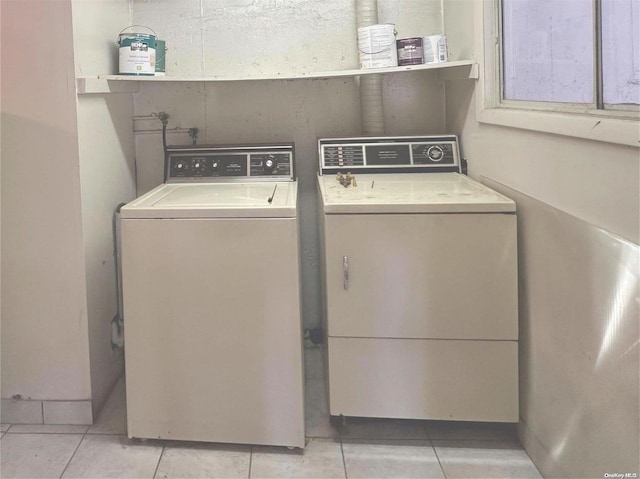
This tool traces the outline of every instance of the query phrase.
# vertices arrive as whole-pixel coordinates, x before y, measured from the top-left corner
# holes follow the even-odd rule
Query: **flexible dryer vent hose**
[[[382,76],[378,74],[373,75],[360,76],[360,97],[362,121],[362,130],[364,135],[371,136],[383,136],[385,131],[382,86]],[[377,0],[355,0],[356,8],[356,28],[378,24],[378,13]]]

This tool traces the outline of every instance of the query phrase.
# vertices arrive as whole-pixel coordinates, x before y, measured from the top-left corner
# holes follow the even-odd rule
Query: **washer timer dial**
[[[276,157],[273,155],[268,155],[263,164],[265,172],[269,173],[273,173],[277,168],[278,164]]]

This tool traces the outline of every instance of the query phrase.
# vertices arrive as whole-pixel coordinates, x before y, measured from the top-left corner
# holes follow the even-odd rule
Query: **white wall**
[[[447,84],[447,111],[451,131],[462,132],[462,143],[463,155],[469,158],[469,173],[474,176],[484,175],[618,235],[637,244],[640,236],[639,215],[640,198],[638,185],[640,184],[638,148],[518,129],[477,123],[475,119],[475,100],[472,90],[467,82],[452,81]]]
[[[128,95],[75,97],[75,74],[94,75],[115,67],[115,39],[119,30],[130,23],[128,0],[108,0],[97,2],[4,1],[2,7],[2,142],[3,165],[2,206],[2,384],[3,412],[18,420],[31,422],[90,421],[90,403],[68,403],[70,414],[64,417],[50,413],[53,409],[3,400],[16,397],[28,400],[92,400],[95,413],[123,368],[122,356],[111,352],[111,321],[117,310],[111,217],[117,204],[135,197],[135,183],[133,167],[132,98]]]
[[[300,204],[304,322],[306,328],[320,324],[320,307],[316,185],[317,158],[317,138],[362,135],[358,80],[348,79],[171,84],[143,84],[135,99],[135,115],[145,116],[158,111],[170,113],[169,128],[200,128],[200,143],[225,143],[295,141]],[[180,2],[154,1],[134,3],[133,22],[151,27],[167,42],[167,75],[238,75],[250,76],[358,68],[358,57],[356,44],[355,3],[351,0],[285,2],[237,0],[226,2],[192,0]],[[416,134],[441,133],[445,130],[444,87],[432,72],[384,76],[385,121],[387,134]],[[379,0],[379,22],[395,23],[400,38],[441,32],[440,2],[431,0],[404,2],[396,0]],[[136,154],[138,166],[138,195],[162,182],[162,152],[160,134],[136,134]],[[187,133],[170,133],[168,144],[189,143]],[[161,126],[157,120],[135,121],[137,129],[157,129]]]
[[[19,395],[25,399],[89,399],[91,395],[89,357],[80,200],[80,178],[78,164],[75,77],[73,66],[73,46],[70,1],[3,1],[2,6],[1,33],[2,41],[2,307],[2,399]]]
[[[130,25],[131,21],[130,6],[131,0],[71,0],[72,5],[75,69],[77,77],[86,76],[93,76],[118,73],[118,33]]]
[[[82,203],[84,254],[85,258],[92,395],[94,415],[98,412],[116,380],[122,373],[124,366],[122,351],[111,349],[111,321],[117,313],[116,264],[114,252],[113,225],[114,212],[118,204],[129,201],[135,197],[134,139],[132,129],[133,99],[131,94],[94,94],[77,96],[79,153]],[[76,74],[82,77],[117,71],[117,33],[130,24],[129,0],[73,0],[73,25]]]
[[[85,260],[91,367],[92,397],[96,413],[117,379],[122,374],[124,365],[122,352],[111,348],[111,323],[118,310],[113,221],[114,211],[119,204],[135,198],[135,180],[132,123],[133,106],[131,95],[117,94],[106,98],[96,95],[86,96],[78,101],[79,142]]]
[[[467,81],[450,81],[446,87],[448,130],[460,135],[462,152],[469,162],[469,173],[514,198],[518,204],[520,272],[520,353],[521,435],[525,448],[545,477],[600,477],[615,470],[638,471],[638,433],[638,252],[640,212],[639,148],[520,129],[477,123],[475,95],[480,95],[479,87]],[[446,0],[447,35],[463,39],[463,31],[474,32],[474,7],[481,3]],[[482,32],[476,29],[471,44],[477,58],[481,58],[483,42]]]

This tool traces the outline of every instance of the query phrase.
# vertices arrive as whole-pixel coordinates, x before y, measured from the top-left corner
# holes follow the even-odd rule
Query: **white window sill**
[[[547,111],[528,110],[496,107],[497,108],[485,108],[479,111],[476,117],[478,122],[567,136],[636,147],[640,147],[640,122],[636,119],[624,119],[582,114]]]

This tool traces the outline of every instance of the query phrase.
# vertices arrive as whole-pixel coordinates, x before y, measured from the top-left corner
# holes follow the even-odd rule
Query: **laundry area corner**
[[[539,2],[535,0],[299,0],[182,0],[2,0],[1,5],[1,380],[0,477],[110,477],[517,478],[633,478],[640,474],[640,176],[638,92],[630,87],[640,74],[631,52],[639,44],[640,10],[635,0]]]

